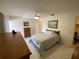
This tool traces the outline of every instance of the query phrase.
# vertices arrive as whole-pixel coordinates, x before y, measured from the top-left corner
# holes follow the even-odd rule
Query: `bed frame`
[[[60,41],[54,42],[55,44],[51,44],[53,45],[47,49],[45,49],[42,47],[35,46],[37,45],[31,40],[30,39],[31,44],[32,42],[33,44],[39,52],[41,57],[43,54],[43,52],[47,51],[48,49],[52,47],[59,42]],[[47,29],[46,31],[49,31],[53,33],[54,32],[58,34],[58,36],[60,32],[59,31],[55,31]]]
[[[59,35],[60,35],[60,31],[50,30],[51,29],[46,29],[46,31],[50,31],[54,32]]]

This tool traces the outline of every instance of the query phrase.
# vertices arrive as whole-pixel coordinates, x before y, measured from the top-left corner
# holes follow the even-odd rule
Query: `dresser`
[[[22,36],[20,33],[21,32],[18,32],[14,34],[10,33],[0,33],[0,59],[30,59],[31,52],[30,51]]]

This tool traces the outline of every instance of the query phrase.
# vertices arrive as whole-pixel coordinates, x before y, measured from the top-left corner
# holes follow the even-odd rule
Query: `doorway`
[[[75,19],[75,28],[74,39],[75,43],[78,42],[79,42],[79,17],[78,15]]]

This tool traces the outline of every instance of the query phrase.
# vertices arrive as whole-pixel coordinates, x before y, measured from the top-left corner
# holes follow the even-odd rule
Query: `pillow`
[[[47,31],[42,33],[49,35],[55,34],[55,32],[53,31]]]

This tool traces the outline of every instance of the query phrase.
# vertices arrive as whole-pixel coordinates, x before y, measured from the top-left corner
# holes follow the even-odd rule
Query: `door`
[[[79,16],[77,16],[75,20],[75,28],[74,39],[76,43],[78,39],[79,41]]]
[[[26,37],[30,37],[30,28],[24,28],[24,36]]]
[[[79,36],[79,16],[77,16],[76,19],[76,25],[75,32],[77,32],[77,36]]]

